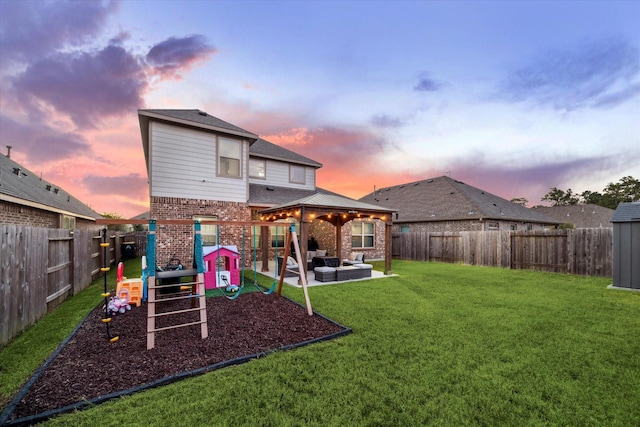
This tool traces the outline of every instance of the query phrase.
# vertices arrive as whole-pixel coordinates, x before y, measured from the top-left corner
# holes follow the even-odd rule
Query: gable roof
[[[614,213],[612,217],[611,222],[615,223],[624,222],[640,222],[640,202],[632,202],[630,203],[620,203]]]
[[[176,125],[195,128],[206,131],[222,133],[248,139],[251,145],[259,136],[211,115],[203,111],[196,109],[183,110],[169,109],[138,109],[138,115],[145,161],[148,173],[150,167],[149,162],[149,122],[153,120],[170,123]]]
[[[322,164],[292,151],[279,146],[263,139],[259,137],[250,147],[250,156],[283,161],[291,163],[295,163],[318,168],[322,167]]]
[[[591,228],[612,227],[611,220],[614,210],[594,204],[588,204],[584,205],[577,205],[559,206],[545,207],[543,206],[533,207],[532,210],[542,213],[552,218],[561,223],[568,224],[573,224],[575,228]]]
[[[44,210],[90,220],[102,217],[97,212],[58,186],[44,180],[8,157],[0,154],[0,200]]]
[[[481,219],[509,220],[513,221],[550,224],[559,224],[555,220],[545,215],[509,201],[500,197],[446,176],[408,183],[380,189],[361,198],[360,201],[372,203],[394,208],[399,212],[394,219],[394,223],[413,222],[426,222],[456,220]]]
[[[257,135],[252,133],[232,124],[213,116],[203,111],[196,109],[141,109],[137,111],[141,121],[145,118],[153,118],[172,122],[231,134],[251,139],[257,139]]]

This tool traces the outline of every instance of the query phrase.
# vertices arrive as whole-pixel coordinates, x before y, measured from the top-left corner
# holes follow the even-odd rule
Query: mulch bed
[[[101,320],[105,314],[101,306],[96,308],[17,404],[10,419],[28,417],[113,393],[131,389],[182,373],[196,370],[234,359],[259,355],[272,350],[350,332],[346,328],[316,314],[309,316],[305,308],[285,298],[255,292],[243,294],[233,301],[223,297],[207,298],[208,339],[200,339],[200,324],[157,332],[154,350],[146,350],[147,305],[132,307],[131,311],[113,316],[110,328],[113,334],[120,337],[114,344],[108,341],[105,324]],[[157,327],[199,320],[197,311],[157,318]],[[158,311],[190,308],[189,299],[158,304]]]

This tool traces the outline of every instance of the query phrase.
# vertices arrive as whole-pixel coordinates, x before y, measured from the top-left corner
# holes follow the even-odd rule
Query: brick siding
[[[216,217],[221,221],[251,221],[251,212],[247,204],[243,203],[181,198],[157,197],[151,197],[150,210],[150,218],[157,219],[192,220],[196,217],[203,216]],[[194,225],[158,225],[156,236],[156,263],[161,266],[166,265],[173,256],[179,259],[185,267],[189,268],[193,265]],[[242,226],[220,226],[220,241],[222,245],[236,245],[240,251],[242,247]],[[245,250],[251,247],[251,230],[245,230]],[[245,255],[245,267],[251,263],[252,257]]]

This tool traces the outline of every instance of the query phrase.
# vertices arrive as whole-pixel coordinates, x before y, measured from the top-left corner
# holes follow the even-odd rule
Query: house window
[[[270,226],[271,247],[274,248],[277,246],[278,250],[283,248],[286,240],[286,236],[292,223],[286,222],[282,225],[274,226]],[[296,223],[296,231],[299,232],[299,223]]]
[[[374,223],[370,222],[354,221],[352,223],[352,248],[374,248],[374,242],[375,230]]]
[[[252,178],[266,179],[266,161],[259,159],[249,159],[249,176]]]
[[[223,138],[218,138],[218,174],[222,176],[237,177],[241,177],[241,157],[242,145],[241,141]]]
[[[499,224],[496,222],[488,222],[487,225],[488,230],[498,230],[499,228]]]
[[[217,225],[209,224],[201,224],[201,230],[202,242],[203,246],[214,246],[218,244],[217,241],[218,232]],[[219,217],[215,216],[207,216],[203,217],[197,217],[193,219],[203,221],[217,221]]]
[[[290,183],[305,184],[305,167],[296,165],[290,165],[289,172],[289,179]]]
[[[72,230],[75,229],[76,223],[76,218],[71,216],[63,215],[62,218],[62,227],[60,228]]]
[[[533,225],[531,224],[527,224],[526,226],[526,230],[528,231],[532,231],[533,229]]]
[[[510,224],[510,230],[512,231],[516,231],[517,229],[517,224]]]
[[[254,249],[260,248],[261,236],[261,227],[256,226],[252,226],[251,229],[251,248]]]
[[[273,248],[277,247],[278,248],[284,248],[285,238],[286,233],[288,229],[288,225],[284,226],[270,226],[271,246]]]
[[[409,233],[410,231],[410,227],[408,226],[401,226],[401,233]]]

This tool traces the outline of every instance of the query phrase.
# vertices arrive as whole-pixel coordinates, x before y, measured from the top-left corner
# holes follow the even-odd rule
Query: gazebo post
[[[391,275],[392,273],[391,269],[392,251],[392,226],[391,222],[385,221],[385,260],[384,275]]]
[[[335,227],[336,231],[336,256],[340,260],[342,260],[342,225],[343,227],[342,221],[338,220],[336,223]]]
[[[302,259],[299,261],[300,268],[304,268],[305,278],[307,273],[307,257],[308,257],[307,253],[308,247],[307,248],[308,236],[308,231],[309,227],[308,224],[309,222],[305,215],[304,217],[301,217],[300,224],[300,255]]]

